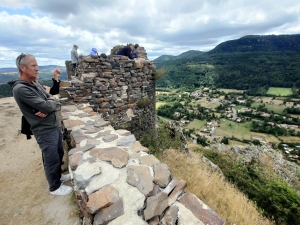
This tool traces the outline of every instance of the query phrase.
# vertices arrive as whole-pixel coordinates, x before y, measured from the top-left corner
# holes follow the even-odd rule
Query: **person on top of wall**
[[[135,43],[134,48],[131,52],[131,55],[133,59],[138,59],[139,57],[138,56],[138,52],[139,46],[140,45],[136,44]]]
[[[98,56],[98,53],[96,48],[92,48],[92,51],[90,52],[90,56]]]
[[[128,44],[128,45],[122,48],[118,51],[116,55],[121,55],[126,56],[130,59],[133,59],[132,55],[131,54],[131,53],[134,48],[133,44]]]
[[[71,51],[71,61],[72,59],[73,70],[75,70],[77,66],[78,60],[78,55],[77,51],[78,47],[77,45],[73,45],[73,49]]]

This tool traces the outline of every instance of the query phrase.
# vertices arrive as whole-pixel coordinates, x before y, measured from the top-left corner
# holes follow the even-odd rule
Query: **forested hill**
[[[202,85],[216,85],[217,87],[241,89],[255,91],[263,91],[270,87],[292,87],[293,85],[300,88],[300,35],[272,35],[264,36],[253,35],[246,36],[236,40],[227,41],[220,44],[211,51],[181,59],[171,60],[164,62],[158,63],[158,68],[162,67],[166,68],[168,72],[166,76],[157,81],[157,87],[165,87],[169,86],[174,87],[186,86],[191,87],[198,87]]]
[[[214,49],[209,52],[210,54],[214,53],[218,53],[249,52],[254,52],[261,51],[265,52],[284,51],[300,52],[300,34],[298,35],[270,35],[266,36],[252,35],[245,36],[241,38],[236,40],[232,40],[224,42],[215,47]]]
[[[197,55],[202,54],[203,52],[195,50],[189,50],[189,51],[181,53],[181,54],[177,56],[167,55],[163,55],[153,60],[155,63],[159,63],[171,60],[181,59],[186,58]]]

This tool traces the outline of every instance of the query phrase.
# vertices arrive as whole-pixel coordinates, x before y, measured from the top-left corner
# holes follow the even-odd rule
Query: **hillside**
[[[300,88],[300,69],[298,65],[300,58],[300,35],[276,35],[262,36],[253,35],[243,37],[239,39],[225,42],[218,45],[211,51],[185,58],[162,62],[158,64],[158,68],[162,67],[166,68],[168,72],[166,76],[156,82],[158,87],[179,87],[181,86],[194,87],[214,85],[220,88],[229,88],[249,90],[263,87],[266,91],[270,86],[279,87],[291,87],[294,85]]]
[[[195,50],[189,50],[189,51],[181,53],[181,54],[177,56],[167,55],[163,55],[153,60],[156,63],[160,63],[172,60],[187,58],[192,56],[202,54],[203,52]]]

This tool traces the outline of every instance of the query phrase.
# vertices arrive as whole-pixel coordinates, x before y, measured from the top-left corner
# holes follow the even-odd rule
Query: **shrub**
[[[147,96],[146,96],[142,98],[137,101],[137,106],[141,108],[143,108],[149,105],[150,105],[152,100]]]
[[[156,130],[152,130],[144,133],[140,139],[141,144],[149,149],[151,154],[157,154],[162,152],[167,149],[171,148],[180,149],[183,147],[183,142],[180,138],[180,134],[179,133],[175,133],[175,137],[174,135],[170,130],[162,126]]]
[[[157,80],[161,78],[166,74],[167,70],[165,68],[161,68],[157,70],[154,76],[155,78],[155,80]]]

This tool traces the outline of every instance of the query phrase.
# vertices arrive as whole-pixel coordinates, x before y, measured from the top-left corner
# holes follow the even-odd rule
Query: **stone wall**
[[[76,75],[72,74],[70,65],[67,67],[68,75],[71,74],[71,80],[66,82],[61,83],[60,95],[67,98],[69,102],[73,102],[74,104],[89,103],[92,107],[94,111],[99,113],[105,120],[110,121],[115,128],[121,128],[128,129],[136,135],[155,128],[155,80],[154,75],[156,71],[156,65],[152,61],[144,60],[130,60],[125,56],[107,56],[102,53],[99,57],[81,56],[80,55]]]
[[[114,129],[109,122],[104,120],[99,113],[95,112],[89,102],[76,105],[68,105],[62,106],[61,114],[65,139],[69,147],[69,171],[71,175],[77,202],[84,225],[142,225],[147,224],[156,225],[160,224],[167,225],[221,225],[226,224],[218,215],[193,194],[185,192],[186,182],[173,177],[167,165],[160,162],[157,158],[150,154],[147,148],[141,145],[130,131],[122,129]]]

